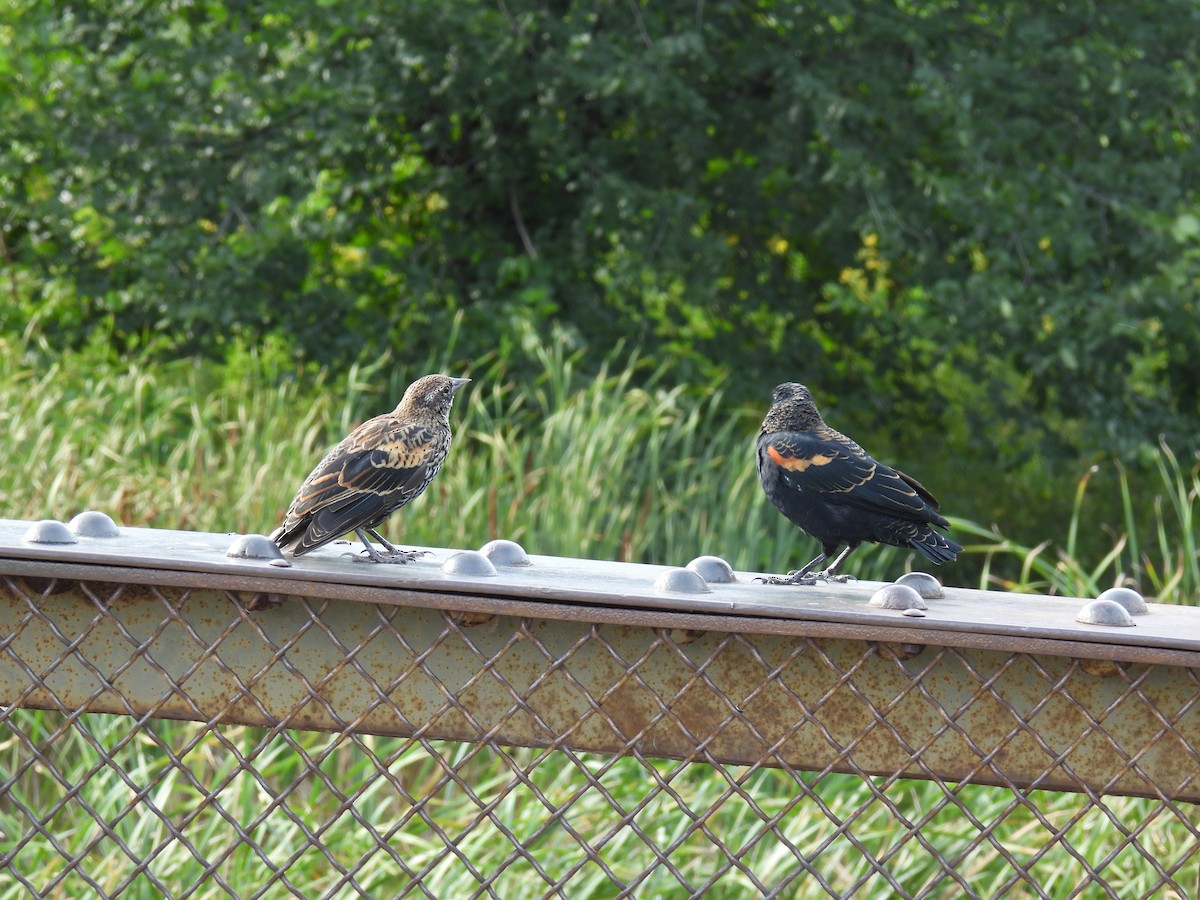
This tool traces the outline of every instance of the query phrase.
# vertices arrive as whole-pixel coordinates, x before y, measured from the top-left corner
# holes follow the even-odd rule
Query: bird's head
[[[470,378],[460,378],[436,374],[431,374],[422,377],[408,386],[396,412],[414,414],[421,413],[438,415],[444,418],[448,416],[456,393],[464,386],[470,382]]]
[[[765,434],[783,431],[800,431],[809,430],[821,424],[822,420],[807,387],[801,384],[789,382],[778,385],[773,392],[771,406],[762,424],[761,433]]]

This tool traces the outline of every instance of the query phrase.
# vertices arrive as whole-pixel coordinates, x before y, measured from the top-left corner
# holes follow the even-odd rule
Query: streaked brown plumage
[[[286,514],[283,523],[270,537],[286,552],[298,557],[353,531],[363,542],[367,557],[376,562],[408,562],[418,554],[394,547],[376,531],[388,516],[421,494],[437,474],[449,450],[452,436],[448,417],[455,395],[470,379],[433,374],[422,377],[409,386],[395,410],[362,423],[328,453],[301,485]],[[385,547],[383,554],[371,545],[368,534]]]
[[[833,575],[835,569],[863,540],[916,549],[936,564],[954,559],[963,548],[934,530],[931,526],[949,527],[934,496],[914,479],[873,459],[854,441],[824,423],[806,386],[788,382],[775,388],[770,409],[763,422],[757,444],[757,463],[763,490],[775,506],[796,525],[822,543],[822,553],[804,567],[783,577],[762,579],[771,584],[809,584],[817,580],[844,580],[848,577]],[[832,556],[842,543],[847,547],[823,572],[813,573],[812,569]]]

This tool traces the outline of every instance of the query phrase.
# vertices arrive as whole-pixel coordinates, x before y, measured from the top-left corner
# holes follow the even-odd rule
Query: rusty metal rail
[[[357,812],[346,826],[367,831],[396,879],[388,892],[445,896],[435,878],[460,869],[471,896],[633,896],[645,887],[696,896],[716,886],[778,896],[845,896],[860,890],[906,896],[1024,892],[1036,895],[1185,896],[1196,889],[1200,768],[1200,609],[1155,605],[1130,628],[1077,622],[1086,601],[948,589],[919,613],[870,606],[880,584],[769,588],[708,558],[682,569],[531,556],[503,541],[475,553],[434,548],[407,567],[361,564],[341,544],[290,564],[253,537],[118,528],[92,515],[72,525],[0,521],[0,720],[13,734],[0,748],[0,874],[39,894],[82,883],[108,897],[147,884],[167,895],[373,895],[365,875],[328,848],[337,822],[370,792],[345,792],[323,772],[334,746],[372,763],[371,788],[399,796],[401,825],[385,834]],[[119,749],[145,735],[154,719],[201,722],[184,746],[194,752],[206,738],[229,750],[225,730],[238,725],[267,730],[250,757],[235,752],[236,768],[276,798],[267,810],[307,835],[293,858],[276,859],[254,822],[232,821],[231,850],[198,850],[189,831],[196,810],[175,811],[157,795],[164,775],[143,781],[95,737],[85,741],[95,758],[83,771],[113,770],[130,799],[114,822],[48,748],[94,712],[133,717]],[[340,809],[309,822],[257,773],[256,753],[292,730],[328,733],[332,742],[303,766]],[[366,742],[369,736],[387,736],[436,760],[440,775],[421,792],[402,782]],[[507,774],[487,796],[435,742],[481,748]],[[132,846],[119,825],[146,806],[167,834],[150,850]],[[471,797],[475,816],[461,832],[441,820],[432,799],[457,790]],[[96,839],[80,853],[54,834],[53,822],[78,807]],[[518,793],[542,810],[541,825],[525,836],[496,810]],[[488,872],[460,847],[474,831],[495,833],[506,850]],[[249,845],[269,873],[262,886],[234,884],[228,860]],[[435,864],[413,867],[400,851],[406,824],[433,836]],[[608,774],[630,759],[645,782],[638,802],[619,801]],[[641,816],[664,801],[681,809],[682,832],[658,836]],[[1097,816],[1112,830],[1111,853],[1096,860],[1076,847]],[[598,796],[608,817],[602,841],[588,836],[572,811]],[[735,805],[754,836],[745,847],[707,825]],[[576,859],[557,871],[538,859],[538,846],[565,832]],[[854,776],[863,799],[847,813],[822,791],[842,775]],[[129,871],[110,885],[94,873],[112,860],[91,858],[107,841],[119,848]],[[780,772],[790,796],[779,810],[750,788]],[[163,873],[178,846],[198,865],[191,881],[177,883]],[[629,833],[637,847],[631,872],[606,857],[605,848]],[[303,886],[301,860],[314,855],[332,865],[335,878]],[[561,764],[578,784],[561,800],[538,774]],[[895,834],[877,846],[855,832],[881,813]],[[152,742],[176,776],[191,770],[170,738]],[[680,782],[717,784],[711,804],[697,809]],[[970,872],[984,856],[999,868],[995,883],[982,890]],[[899,801],[911,780],[928,782],[935,801]],[[46,737],[19,710],[46,710],[58,717]],[[988,819],[970,798],[981,785],[996,786]],[[46,814],[29,797],[45,791],[61,796]],[[942,816],[959,816],[962,833],[946,841]],[[1161,860],[1156,830],[1169,830],[1172,859]],[[67,862],[63,870],[32,871],[45,855]],[[696,841],[712,852],[707,865],[686,855]],[[1040,792],[1061,792],[1051,812],[1038,803]],[[857,862],[834,861],[837,848],[848,843]],[[810,826],[822,837],[807,844],[796,836]],[[1062,894],[1049,884],[1064,874],[1072,880]],[[513,747],[537,748],[519,762]],[[48,769],[53,791],[37,780]]]

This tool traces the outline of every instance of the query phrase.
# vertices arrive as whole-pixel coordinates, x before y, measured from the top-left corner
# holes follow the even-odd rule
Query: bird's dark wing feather
[[[300,488],[277,534],[283,546],[294,544],[295,552],[302,553],[320,546],[357,528],[376,526],[383,518],[419,494],[428,484],[440,462],[439,447],[444,447],[430,427],[420,424],[401,424],[384,415],[364,423],[328,453]]]
[[[323,507],[307,518],[305,530],[299,541],[297,549],[301,550],[319,547],[357,528],[371,527],[404,502],[396,494],[366,493],[343,494],[339,499]]]
[[[409,486],[423,484],[434,441],[429,429],[418,425],[395,426],[386,434],[364,433],[362,427],[353,433],[326,456],[301,487],[288,513],[289,518],[300,518],[334,505],[342,507],[347,500],[362,495],[376,495],[394,498],[388,502],[395,503]]]
[[[763,437],[764,464],[776,466],[783,481],[788,487],[799,492],[825,496],[827,500],[873,512],[920,521],[944,522],[937,513],[937,502],[927,490],[916,481],[873,459],[857,443],[832,429],[826,428],[819,431],[779,432]]]

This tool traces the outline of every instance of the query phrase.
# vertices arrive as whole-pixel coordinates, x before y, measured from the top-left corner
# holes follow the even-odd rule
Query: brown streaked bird
[[[763,490],[771,501],[792,522],[821,543],[822,552],[800,570],[789,572],[787,576],[760,579],[769,584],[811,584],[819,580],[847,581],[850,576],[834,575],[835,569],[864,541],[914,548],[934,563],[954,560],[963,547],[934,530],[932,526],[949,527],[949,522],[940,514],[938,500],[916,480],[871,458],[857,443],[824,423],[805,385],[785,382],[776,388],[757,442],[757,466]],[[843,543],[846,547],[822,572],[811,571],[832,556]]]
[[[298,490],[281,525],[269,536],[284,551],[298,557],[353,531],[363,543],[366,555],[371,561],[407,563],[420,554],[395,548],[376,531],[388,516],[420,495],[436,476],[450,448],[452,435],[448,417],[456,393],[471,380],[431,373],[410,384],[395,410],[360,424],[322,459]],[[382,553],[372,546],[368,534],[386,549]]]

